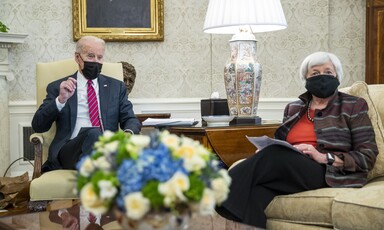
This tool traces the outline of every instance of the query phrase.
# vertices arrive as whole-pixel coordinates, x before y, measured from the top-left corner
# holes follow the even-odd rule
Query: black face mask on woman
[[[340,84],[339,80],[334,76],[332,75],[317,75],[306,79],[306,83],[305,88],[312,94],[317,97],[322,98],[326,98],[332,96]]]

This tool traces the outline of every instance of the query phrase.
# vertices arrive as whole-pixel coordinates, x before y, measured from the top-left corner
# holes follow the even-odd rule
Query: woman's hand
[[[300,145],[295,145],[293,146],[299,150],[299,151],[308,156],[317,162],[322,164],[326,164],[328,162],[326,156],[326,154],[318,152],[316,148],[309,144],[298,144]]]

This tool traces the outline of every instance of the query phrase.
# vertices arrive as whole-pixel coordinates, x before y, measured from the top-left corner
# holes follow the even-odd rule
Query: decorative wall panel
[[[225,98],[223,78],[223,67],[229,55],[229,35],[214,35],[206,34],[202,31],[208,0],[164,0],[164,42],[107,42],[106,61],[127,61],[135,66],[137,73],[136,83],[130,97],[135,98],[207,98],[214,91],[219,91],[221,96]],[[263,76],[261,90],[261,98],[294,97],[304,91],[304,86],[298,76],[298,69],[303,58],[312,52],[322,50],[333,52],[342,60],[345,70],[345,79],[341,86],[349,85],[358,80],[364,80],[365,56],[365,1],[345,0],[281,0],[288,24],[287,30],[255,34],[258,41],[258,57],[263,66]],[[72,2],[68,0],[2,0],[1,5],[0,18],[13,32],[25,33],[29,35],[24,44],[13,49],[10,54],[11,63],[16,79],[10,83],[10,101],[34,100],[35,96],[35,62],[44,62],[73,57],[75,45],[72,36]]]

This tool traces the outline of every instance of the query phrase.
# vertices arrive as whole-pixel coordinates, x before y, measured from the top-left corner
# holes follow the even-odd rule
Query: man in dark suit
[[[107,76],[100,74],[102,66],[105,49],[105,42],[101,39],[91,36],[84,36],[77,43],[75,55],[75,59],[80,69],[72,75],[55,81],[51,83],[47,86],[47,95],[42,104],[34,115],[32,122],[32,128],[39,133],[48,131],[54,122],[56,122],[56,134],[49,148],[48,160],[43,164],[42,169],[43,172],[59,169],[75,169],[77,163],[83,156],[92,153],[93,146],[104,130],[117,131],[119,127],[124,131],[137,134],[141,129],[141,124],[134,114],[132,104],[128,99],[127,90],[123,82]],[[93,102],[87,102],[92,98]],[[93,96],[89,95],[93,91]]]

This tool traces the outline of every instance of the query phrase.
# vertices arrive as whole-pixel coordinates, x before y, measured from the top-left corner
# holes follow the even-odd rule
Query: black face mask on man
[[[79,55],[82,60],[84,64],[82,71],[83,74],[86,79],[91,80],[96,79],[100,73],[102,68],[102,64],[97,62],[92,62],[84,61],[80,55]]]
[[[332,96],[340,84],[339,80],[335,76],[331,75],[317,75],[306,79],[306,83],[305,88],[312,94],[317,97],[322,98],[326,98]]]

